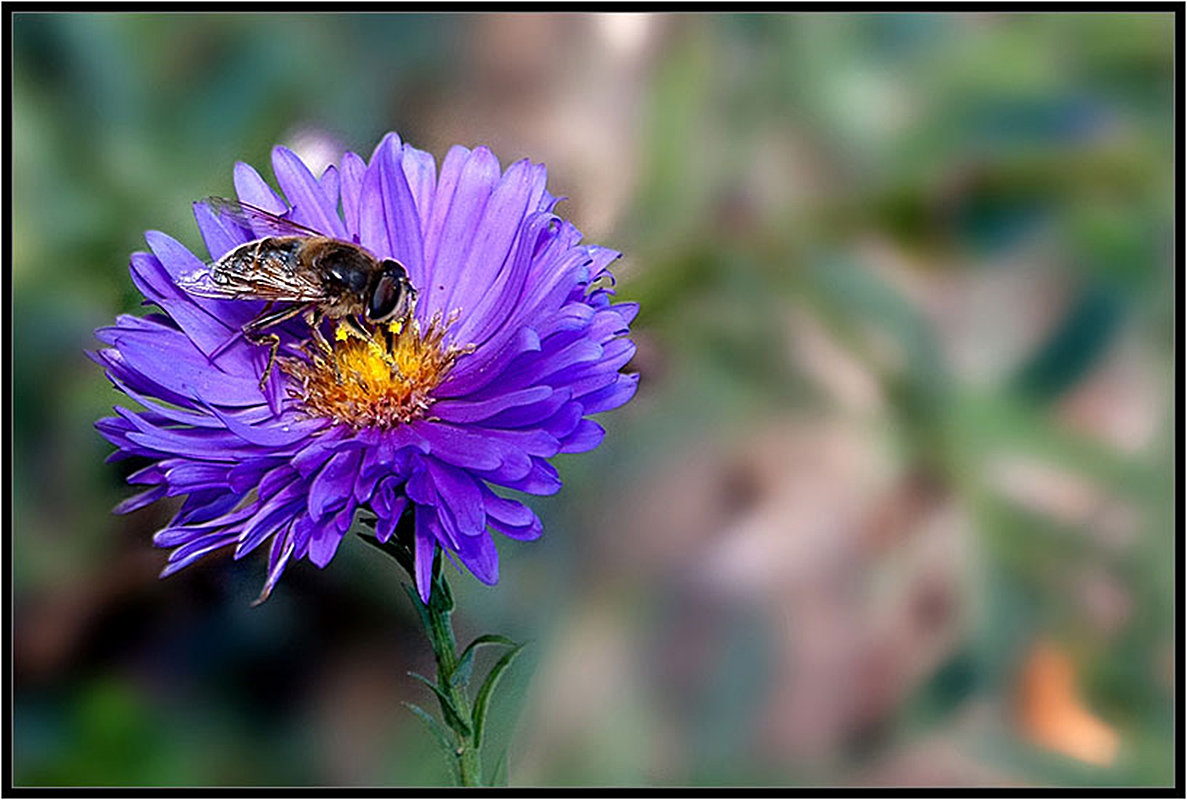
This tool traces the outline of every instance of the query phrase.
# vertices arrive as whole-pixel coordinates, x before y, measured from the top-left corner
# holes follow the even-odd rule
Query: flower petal
[[[126,514],[146,506],[165,496],[167,489],[165,486],[157,486],[126,499],[118,504],[112,509],[113,513],[120,514]]]
[[[481,324],[488,309],[498,301],[499,289],[506,283],[503,273],[509,272],[513,246],[519,235],[527,212],[542,191],[544,174],[525,159],[511,166],[494,187],[482,208],[480,215],[470,221],[468,227],[472,232],[472,239],[463,261],[459,263],[453,281],[443,279],[446,289],[441,307],[446,312],[459,307],[463,312],[463,321],[456,335],[463,341],[470,329]],[[435,276],[443,276],[442,263],[437,261]],[[480,147],[472,159],[485,152]],[[445,234],[449,234],[450,226],[447,220]],[[496,170],[497,160],[490,156]]]
[[[482,493],[477,482],[465,471],[433,459],[427,459],[426,463],[442,505],[441,510],[451,517],[455,528],[463,535],[476,535],[485,529],[486,519]]]
[[[613,383],[600,389],[583,395],[580,399],[586,414],[593,414],[619,407],[631,399],[637,390],[640,375],[636,374],[620,374]]]
[[[323,175],[317,180],[335,217],[337,217],[337,210],[340,199],[340,177],[338,169],[332,163],[323,170]]]
[[[524,326],[496,347],[486,347],[470,355],[459,358],[450,374],[437,390],[437,396],[445,398],[458,398],[471,394],[495,380],[512,361],[524,353],[538,351],[542,348],[539,336],[533,328]]]
[[[432,565],[437,543],[437,538],[432,531],[432,524],[437,520],[433,509],[426,507],[417,507],[415,514],[415,528],[414,539],[415,543],[414,558],[415,577],[418,593],[424,603],[429,603],[432,581]]]
[[[508,488],[536,495],[551,495],[559,491],[562,485],[557,472],[554,467],[545,460],[538,458],[533,458],[531,462],[531,469],[524,477],[517,480],[500,480],[500,484]]]
[[[461,146],[454,146],[448,152],[443,162],[434,195],[433,202],[426,218],[422,224],[426,272],[426,276],[433,276],[437,251],[445,221],[464,166],[468,160],[471,151]],[[424,292],[428,287],[418,287]]]
[[[429,445],[429,452],[438,459],[458,467],[483,470],[496,469],[502,462],[503,456],[508,447],[503,443],[465,428],[443,423],[422,422],[413,423],[417,431]]]
[[[217,407],[212,406],[208,409],[223,422],[229,430],[251,443],[271,447],[290,445],[306,439],[314,432],[323,428],[330,424],[329,420],[316,418],[299,420],[293,419],[269,418],[264,425],[252,425],[242,418],[244,414],[220,411]]]
[[[255,380],[249,374],[227,372],[212,363],[184,334],[162,328],[152,332],[138,331],[120,328],[114,335],[114,342],[120,351],[121,361],[128,368],[146,376],[152,376],[154,381],[168,390],[182,396],[221,406],[245,406],[261,404],[264,399]]]
[[[160,577],[164,578],[175,573],[214,551],[227,547],[235,543],[237,534],[232,531],[213,534],[173,552],[169,558],[169,564],[160,572]]]
[[[235,247],[250,240],[249,234],[246,230],[215,214],[204,200],[193,203],[193,212],[208,253],[211,259],[216,261]]]
[[[585,452],[595,449],[602,441],[605,435],[605,429],[596,422],[583,419],[572,433],[565,437],[562,441],[560,452],[565,453],[574,453]]]
[[[354,480],[361,456],[357,448],[336,453],[322,468],[309,486],[308,507],[311,517],[320,520],[330,511],[340,508],[351,497]]]
[[[341,200],[345,227],[351,241],[359,242],[359,218],[360,196],[366,165],[362,158],[356,154],[348,151],[343,155],[341,163]]]
[[[390,257],[393,252],[393,245],[390,237],[385,215],[380,166],[377,160],[373,160],[364,173],[361,183],[358,205],[358,231],[359,243],[373,254],[382,258]]]
[[[436,163],[431,154],[417,149],[404,143],[401,166],[415,203],[416,211],[419,218],[422,241],[427,228],[436,189]]]
[[[489,399],[475,401],[457,400],[445,400],[433,405],[433,414],[446,422],[461,423],[472,423],[485,420],[505,410],[539,402],[546,399],[555,392],[550,386],[536,386],[530,388],[501,394]]]
[[[287,148],[278,145],[272,152],[272,162],[274,174],[291,208],[289,216],[293,221],[305,225],[326,235],[343,239],[347,238],[346,230],[337,212],[336,197],[332,202],[318,181],[299,157]]]
[[[282,214],[286,212],[288,207],[282,199],[272,189],[253,167],[243,162],[237,162],[234,168],[233,181],[238,199],[242,202],[252,205],[274,214]],[[264,226],[255,230],[257,236],[268,235],[269,231]]]
[[[493,524],[498,523],[513,526],[527,526],[537,517],[531,509],[519,502],[499,496],[488,487],[483,484],[482,489],[483,502],[488,518]]]
[[[466,566],[479,580],[488,585],[495,585],[498,581],[498,554],[493,541],[489,534],[484,532],[479,535],[464,538],[458,552],[458,556]]]
[[[372,499],[372,507],[378,518],[376,524],[376,536],[380,542],[387,542],[394,532],[408,504],[408,498],[403,494],[396,492],[394,480],[384,481],[381,491],[376,493],[385,497],[381,502],[377,502],[378,497]]]
[[[308,556],[313,563],[320,568],[324,568],[332,559],[346,531],[338,529],[335,518],[327,518],[318,524],[310,537]]]
[[[382,140],[373,157],[373,164],[377,164],[380,183],[380,194],[390,250],[387,254],[399,261],[405,267],[414,286],[419,286],[425,279],[423,248],[421,225],[413,195],[400,162],[403,154],[398,137],[390,133]]]
[[[131,255],[130,270],[133,282],[145,297],[163,309],[170,317],[207,356],[223,348],[237,336],[238,331],[230,327],[216,315],[209,312],[192,297],[175,285],[163,266],[155,256],[140,251]]]
[[[438,193],[435,202],[449,197],[447,209],[434,208],[434,218],[443,210],[444,214],[436,250],[431,257],[431,266],[427,271],[428,281],[419,286],[421,293],[418,310],[429,316],[438,311],[448,314],[451,309],[446,304],[457,284],[465,279],[464,270],[483,212],[499,178],[499,163],[487,148],[479,147],[470,153],[458,176],[457,185],[451,196]]]

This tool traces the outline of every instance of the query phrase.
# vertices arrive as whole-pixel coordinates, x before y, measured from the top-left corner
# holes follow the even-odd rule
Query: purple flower
[[[440,546],[488,585],[498,581],[498,563],[491,530],[521,541],[539,537],[543,526],[531,508],[497,493],[498,486],[540,496],[557,492],[562,482],[548,459],[559,453],[587,451],[599,445],[605,431],[587,416],[625,404],[635,392],[638,376],[619,373],[636,349],[625,336],[638,308],[632,303],[612,303],[610,264],[620,253],[580,242],[580,232],[555,214],[544,166],[520,160],[505,171],[487,148],[451,148],[438,171],[434,158],[388,134],[367,162],[351,152],[316,178],[293,152],[278,146],[273,152],[273,168],[283,199],[248,164],[236,163],[233,182],[240,200],[402,263],[419,295],[411,317],[363,336],[327,336],[329,346],[313,347],[309,323],[299,317],[269,329],[280,337],[278,364],[261,388],[270,348],[244,339],[239,328],[265,308],[262,300],[198,297],[178,286],[204,267],[202,260],[163,232],[146,233],[149,249],[131,255],[131,279],[156,310],[142,317],[124,315],[95,334],[108,347],[93,354],[113,384],[145,409],[118,408],[96,426],[118,449],[110,458],[141,457],[151,462],[128,479],[149,488],[116,507],[125,513],[167,496],[186,496],[173,520],[153,537],[156,545],[172,549],[163,577],[214,551],[233,546],[236,559],[268,543],[266,597],[289,562],[306,557],[322,568],[330,561],[360,506],[372,510],[378,539],[390,538],[402,514],[413,513],[416,582],[421,597],[428,599],[434,550]],[[199,202],[194,213],[211,260],[264,234]]]

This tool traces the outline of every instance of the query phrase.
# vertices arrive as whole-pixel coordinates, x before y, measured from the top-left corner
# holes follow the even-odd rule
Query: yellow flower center
[[[425,416],[433,401],[432,390],[440,384],[458,357],[469,349],[443,345],[444,335],[452,319],[443,323],[439,313],[423,328],[411,314],[398,321],[371,331],[368,337],[341,324],[332,344],[317,336],[305,348],[308,358],[278,358],[281,368],[296,380],[297,386],[290,389],[290,394],[300,400],[308,413],[346,423],[356,428],[373,427],[390,428]]]

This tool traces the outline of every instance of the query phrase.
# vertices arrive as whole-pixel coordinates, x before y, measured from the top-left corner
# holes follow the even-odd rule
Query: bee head
[[[406,270],[399,262],[391,259],[385,259],[374,276],[368,291],[367,307],[365,313],[366,320],[371,323],[382,323],[403,315],[410,307],[416,296],[416,291],[409,282]]]

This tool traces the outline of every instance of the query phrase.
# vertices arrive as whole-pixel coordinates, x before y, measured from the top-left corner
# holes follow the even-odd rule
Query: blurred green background
[[[1172,14],[585,15],[15,14],[13,34],[14,653],[16,785],[406,785],[447,781],[445,764],[401,700],[428,701],[406,670],[426,671],[429,654],[392,566],[349,539],[327,570],[297,565],[263,607],[249,607],[263,578],[263,559],[214,558],[163,582],[150,536],[172,513],[163,503],[121,518],[108,511],[131,492],[92,423],[122,400],[84,355],[94,328],[141,306],[125,268],[145,229],[158,228],[197,248],[190,201],[231,191],[232,163],[244,159],[270,177],[269,148],[283,142],[316,164],[370,149],[388,129],[441,158],[452,143],[490,145],[505,165],[525,155],[546,162],[562,211],[593,241],[621,250],[619,296],[644,304],[636,325],[641,392],[629,406],[606,416],[609,437],[595,454],[557,459],[567,488],[538,503],[547,535],[532,545],[501,540],[503,582],[494,589],[457,577],[459,638],[493,629],[533,641],[492,712],[516,785],[979,784],[1166,785],[1173,781],[1174,624],[1173,412],[1173,18]]]

